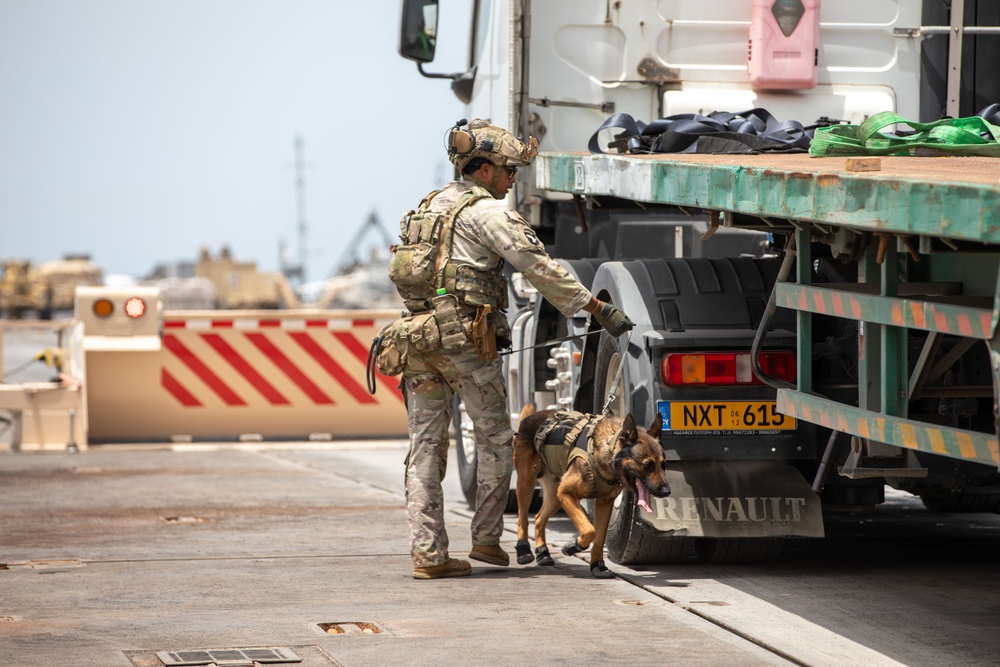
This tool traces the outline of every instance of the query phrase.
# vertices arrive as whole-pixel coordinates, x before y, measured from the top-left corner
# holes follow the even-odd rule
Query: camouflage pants
[[[459,394],[474,425],[478,460],[476,509],[471,523],[472,545],[498,545],[503,528],[503,513],[508,497],[512,467],[512,431],[506,409],[506,394],[500,361],[483,361],[470,341],[456,353],[444,354],[441,350],[423,355],[410,350],[403,376],[406,386],[410,448],[406,461],[405,488],[412,560],[417,567],[441,564],[447,559],[449,542],[445,525],[442,483],[446,470],[449,443],[448,430],[451,421],[453,394]]]

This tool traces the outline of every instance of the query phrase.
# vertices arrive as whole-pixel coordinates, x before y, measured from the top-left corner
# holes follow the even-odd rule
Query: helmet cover
[[[461,173],[470,161],[475,158],[483,158],[498,166],[527,166],[537,154],[538,140],[531,136],[525,144],[505,129],[491,125],[482,119],[474,119],[463,129],[464,120],[458,122],[450,131],[448,143],[449,159]]]

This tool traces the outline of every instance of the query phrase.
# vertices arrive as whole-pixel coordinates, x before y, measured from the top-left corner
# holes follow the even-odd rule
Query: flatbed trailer
[[[768,230],[791,237],[783,267],[772,293],[769,313],[776,307],[796,311],[798,372],[796,383],[775,382],[778,412],[833,430],[824,464],[839,432],[853,436],[850,456],[839,471],[847,477],[922,478],[927,470],[904,453],[910,450],[999,467],[996,396],[1000,395],[1000,340],[997,329],[1000,299],[1000,160],[975,157],[880,157],[862,167],[874,171],[853,171],[851,158],[818,158],[803,154],[739,155],[676,154],[644,155],[542,153],[537,164],[537,185],[540,189],[571,194],[593,202],[623,200],[643,207],[672,206],[711,212],[718,225]],[[827,396],[813,362],[813,320],[819,316],[857,321],[857,394],[835,400]],[[958,384],[941,382],[942,374],[980,340],[988,346],[987,366]],[[855,281],[814,284],[814,253],[826,246],[833,258],[858,270]],[[979,419],[935,419],[911,414],[917,400],[966,401],[965,417],[979,412]],[[769,318],[762,319],[757,342],[766,336]]]
[[[561,0],[476,5],[469,24],[467,70],[453,75],[424,71],[435,57],[437,0],[406,0],[401,13],[400,52],[430,78],[449,78],[468,118],[486,118],[538,143],[542,153],[508,197],[555,259],[601,300],[612,302],[636,322],[628,336],[613,340],[586,316],[562,316],[513,272],[507,314],[513,345],[504,363],[512,425],[527,401],[548,408],[633,415],[638,424],[660,423],[672,494],[642,512],[630,490],[623,491],[613,509],[606,542],[613,563],[773,560],[786,537],[822,537],[824,516],[832,510],[873,511],[890,487],[914,493],[931,511],[1000,511],[1000,457],[997,438],[998,354],[996,336],[1000,263],[1000,160],[963,157],[814,158],[804,154],[632,154],[616,150],[679,145],[719,129],[780,139],[772,123],[860,125],[881,112],[920,122],[985,114],[997,99],[997,5],[987,0],[866,3],[861,0],[817,3],[729,0],[707,3],[614,3]],[[459,469],[466,498],[474,504],[477,484],[474,426],[457,404],[456,421]]]

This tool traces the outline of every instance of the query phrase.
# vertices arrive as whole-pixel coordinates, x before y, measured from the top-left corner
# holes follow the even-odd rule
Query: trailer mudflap
[[[652,513],[640,512],[641,518],[659,531],[676,536],[723,538],[747,538],[789,536],[824,537],[821,500],[800,473],[783,461],[731,461],[670,461],[667,476],[671,489],[670,497],[655,499]]]

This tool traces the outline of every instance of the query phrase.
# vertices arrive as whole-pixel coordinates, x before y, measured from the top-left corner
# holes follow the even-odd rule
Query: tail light
[[[716,353],[673,353],[664,355],[661,368],[662,379],[665,384],[673,386],[694,385],[758,385],[763,383],[752,371],[750,352],[718,352]],[[796,380],[796,359],[794,353],[787,351],[770,351],[760,353],[758,358],[762,369],[767,375],[791,382]]]
[[[131,297],[125,303],[124,310],[127,315],[132,318],[135,319],[143,316],[146,310],[146,306],[145,301],[138,297]]]

